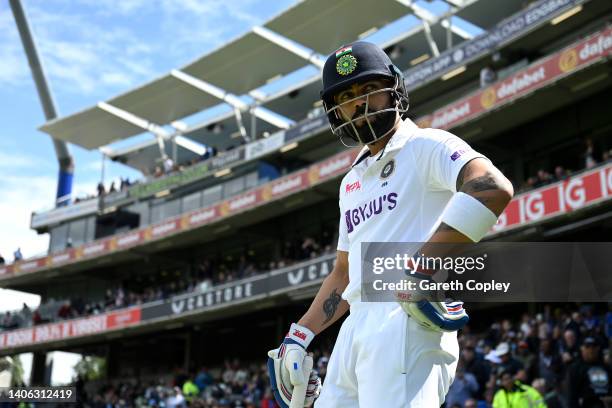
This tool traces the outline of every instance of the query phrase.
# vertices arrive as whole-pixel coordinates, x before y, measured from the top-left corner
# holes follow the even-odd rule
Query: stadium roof
[[[318,75],[303,79],[288,89],[265,94],[257,93],[258,89],[288,74],[309,65],[319,71],[326,55],[340,45],[364,37],[405,15],[413,14],[423,23],[404,32],[383,46],[388,47],[396,45],[396,63],[406,66],[417,57],[437,54],[437,44],[446,44],[449,38],[454,44],[468,38],[469,34],[410,0],[382,0],[374,8],[369,0],[305,0],[298,3],[267,22],[186,65],[132,90],[79,112],[46,123],[40,129],[55,138],[73,143],[88,149],[98,148],[149,131],[159,139],[169,140],[172,135],[179,133],[188,138],[220,148],[234,144],[230,138],[240,129],[234,115],[226,115],[218,121],[199,124],[186,131],[180,120],[224,103],[232,112],[242,112],[243,127],[251,128],[251,121],[256,122],[257,133],[287,128],[305,116],[307,111],[318,98]],[[112,158],[141,170],[151,169],[163,152],[155,146],[159,143],[151,140],[143,151],[143,144],[118,150],[105,148]],[[450,5],[462,7],[484,2],[475,0],[453,0]],[[256,110],[250,111],[250,100],[258,105]],[[215,132],[207,131],[216,124]],[[138,158],[139,151],[144,157]],[[250,118],[251,111],[255,118]]]
[[[249,32],[198,59],[184,67],[108,101],[108,105],[122,110],[109,111],[108,106],[100,104],[69,116],[57,119],[43,125],[41,129],[57,139],[63,140],[91,149],[153,129],[158,125],[163,125],[213,106],[232,94],[241,95],[263,85],[272,78],[296,70],[309,62],[319,64],[321,60],[320,54],[327,54],[340,44],[354,40],[362,33],[372,28],[385,25],[408,11],[407,7],[394,0],[384,0],[372,8],[370,0],[341,0],[330,3],[326,0],[306,0],[295,5],[261,27],[256,27]],[[346,19],[348,9],[353,11]]]

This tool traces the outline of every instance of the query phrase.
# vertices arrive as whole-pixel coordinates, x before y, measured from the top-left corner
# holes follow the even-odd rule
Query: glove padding
[[[293,323],[283,342],[279,348],[268,352],[268,368],[272,389],[277,403],[283,408],[301,408],[311,406],[320,393],[321,382],[316,371],[312,370],[313,364],[312,356],[307,355],[306,349],[315,335],[312,331],[305,327]]]
[[[306,407],[310,407],[319,395],[321,388],[321,381],[316,371],[312,370],[313,364],[313,360],[300,345],[283,342],[282,346],[268,352],[268,361],[267,365],[271,383],[271,387],[276,401],[282,408]]]
[[[422,326],[435,331],[444,332],[451,332],[459,330],[465,326],[469,322],[469,317],[463,307],[463,302],[459,301],[432,302],[425,300],[400,302],[401,306],[406,312],[410,316]]]

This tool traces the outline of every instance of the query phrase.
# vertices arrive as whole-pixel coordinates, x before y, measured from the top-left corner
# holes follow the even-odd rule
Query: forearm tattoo
[[[341,301],[341,296],[337,293],[337,289],[334,289],[330,295],[329,298],[324,301],[323,307],[323,311],[326,315],[326,319],[324,320],[323,324],[325,324],[331,320],[335,314],[339,305]]]

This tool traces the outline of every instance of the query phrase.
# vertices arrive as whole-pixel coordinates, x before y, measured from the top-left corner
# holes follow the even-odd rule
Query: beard
[[[352,118],[354,124],[357,131],[357,135],[354,135],[355,132],[353,128],[347,129],[357,140],[363,144],[369,144],[374,142],[391,130],[395,123],[397,112],[392,110],[381,112],[374,110],[368,113],[370,114],[375,113],[366,119],[363,115],[365,114],[365,107],[362,105],[357,107],[356,111]],[[369,120],[370,125],[367,124]]]

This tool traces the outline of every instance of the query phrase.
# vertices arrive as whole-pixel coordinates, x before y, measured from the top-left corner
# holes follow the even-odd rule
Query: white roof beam
[[[315,51],[293,41],[277,33],[262,26],[255,26],[252,30],[254,33],[267,40],[287,50],[311,63],[321,69],[323,68],[326,59]]]
[[[180,146],[200,156],[204,155],[206,152],[206,147],[199,143],[180,135],[177,135],[174,139],[175,143]]]
[[[117,117],[125,121],[143,129],[145,131],[149,131],[155,135],[167,138],[169,135],[161,126],[157,125],[129,112],[102,101],[97,103],[97,107],[112,115]]]
[[[464,30],[456,26],[449,22],[449,17],[458,11],[458,8],[454,8],[440,16],[437,16],[426,9],[414,3],[414,0],[395,0],[398,2],[409,8],[413,13],[417,17],[425,23],[426,22],[430,25],[436,24],[442,19],[441,25],[446,28],[450,28],[453,33],[465,39],[471,39],[474,37]]]
[[[180,80],[227,103],[235,110],[242,111],[246,111],[249,107],[246,103],[236,96],[218,87],[200,79],[192,76],[177,69],[171,71],[171,75]],[[277,127],[285,129],[296,123],[292,120],[284,117],[264,108],[259,107],[253,110],[253,114],[259,118]]]

